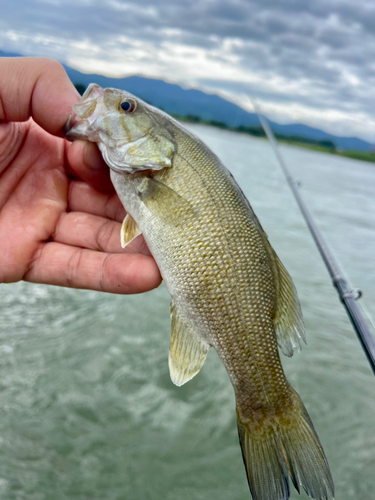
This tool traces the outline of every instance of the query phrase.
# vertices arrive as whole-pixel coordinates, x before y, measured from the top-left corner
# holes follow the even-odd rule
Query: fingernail
[[[85,149],[84,156],[84,162],[86,166],[93,170],[100,170],[106,168],[108,168],[105,163],[97,146],[93,143],[88,142]]]

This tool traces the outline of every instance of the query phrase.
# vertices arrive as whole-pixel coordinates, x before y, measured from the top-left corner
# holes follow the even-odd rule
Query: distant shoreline
[[[274,132],[276,139],[282,143],[326,153],[332,154],[359,160],[375,163],[375,151],[343,150],[337,148],[332,140],[316,140],[307,138],[297,135],[286,136],[279,133]],[[206,120],[196,115],[179,115],[168,111],[159,107],[159,108],[168,113],[176,119],[182,122],[195,123],[212,126],[230,131],[244,133],[261,138],[266,138],[265,132],[261,126],[257,127],[245,126],[230,126],[223,122],[215,120]],[[74,83],[75,87],[81,95],[85,92],[86,86],[80,83]]]
[[[276,133],[274,134],[280,143],[288,144],[294,146],[301,147],[317,151],[369,162],[375,163],[375,151],[340,150],[336,148],[332,141],[326,140],[319,141],[298,136],[286,136]],[[267,138],[262,128],[263,127],[248,127],[242,126],[232,127],[227,125],[223,122],[212,120],[206,120],[202,119],[198,116],[193,115],[179,116],[181,115],[172,114],[173,117],[178,120],[184,122],[207,125],[235,132],[246,133],[253,136],[261,138]]]

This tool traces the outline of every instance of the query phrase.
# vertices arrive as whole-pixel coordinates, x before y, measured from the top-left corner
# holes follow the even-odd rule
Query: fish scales
[[[257,406],[260,398],[268,401],[275,386],[286,392],[285,376],[274,361],[279,359],[273,324],[271,320],[275,300],[275,286],[266,251],[259,243],[263,239],[245,204],[238,200],[238,191],[225,170],[217,168],[218,159],[201,148],[188,135],[177,139],[177,159],[173,168],[162,174],[163,182],[194,206],[202,207],[196,224],[187,228],[187,232],[193,231],[199,241],[206,240],[206,245],[189,246],[185,244],[187,234],[183,225],[180,231],[166,231],[165,247],[160,252],[167,252],[175,262],[166,262],[166,268],[178,270],[171,278],[167,278],[167,285],[172,295],[178,296],[183,292],[181,286],[200,294],[199,308],[193,307],[192,315],[203,315],[209,327],[206,337],[210,344],[214,346],[226,366],[235,388],[246,386],[246,399],[254,392]],[[190,161],[203,166],[198,174],[192,165],[185,160],[186,153],[191,157]],[[265,340],[264,347],[256,337],[258,331]],[[190,267],[177,265],[176,262],[191,262]],[[183,294],[185,300],[189,300],[188,294]],[[250,362],[256,356],[257,363]],[[270,371],[272,364],[276,369]],[[154,243],[150,240],[151,249]]]
[[[301,485],[310,497],[325,500],[335,491],[325,455],[304,405],[286,378],[280,361],[279,350],[290,357],[304,338],[304,328],[298,298],[291,278],[277,257],[249,203],[229,172],[220,161],[201,141],[166,114],[126,92],[89,85],[66,127],[68,139],[86,139],[97,143],[111,171],[111,179],[128,214],[123,222],[121,237],[123,246],[142,233],[159,267],[171,296],[171,340],[169,358],[171,378],[176,385],[182,385],[198,373],[203,365],[210,347],[214,347],[225,366],[235,391],[239,438],[250,490],[254,500],[288,500],[290,492],[289,478],[298,491]]]

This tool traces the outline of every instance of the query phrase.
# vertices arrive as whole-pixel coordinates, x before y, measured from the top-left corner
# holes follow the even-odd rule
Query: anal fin
[[[139,235],[142,234],[136,222],[130,214],[127,214],[122,223],[121,230],[121,247],[124,248],[134,239]]]
[[[194,327],[190,323],[177,309],[172,300],[171,305],[171,339],[169,355],[169,365],[171,380],[175,385],[180,386],[184,384],[194,377],[201,369],[206,359],[210,345],[202,339],[195,331]]]

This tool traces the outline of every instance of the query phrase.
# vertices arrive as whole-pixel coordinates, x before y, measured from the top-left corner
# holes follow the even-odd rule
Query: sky
[[[263,113],[278,123],[304,123],[337,135],[358,136],[375,144],[375,0],[19,0],[15,2],[0,0],[0,50],[28,55],[53,57],[82,72],[103,74],[114,78],[137,74],[218,93],[252,112],[251,95],[257,100]]]

